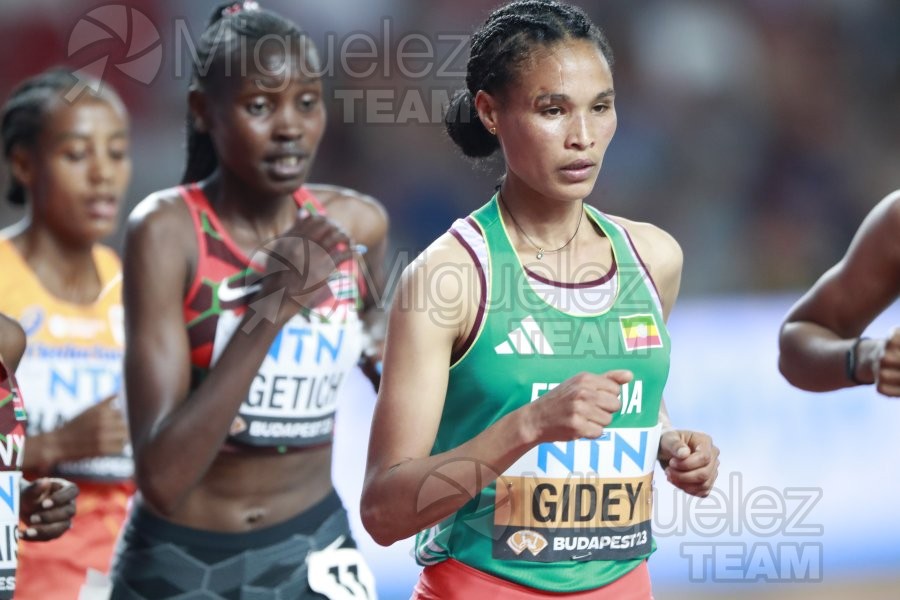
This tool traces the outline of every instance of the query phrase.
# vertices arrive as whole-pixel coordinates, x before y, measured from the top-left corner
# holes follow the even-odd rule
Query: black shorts
[[[158,600],[175,597],[180,599],[265,600],[321,599],[330,597],[313,591],[309,582],[312,577],[309,567],[311,553],[326,550],[351,549],[356,547],[350,532],[346,513],[335,491],[327,497],[293,519],[263,529],[246,533],[220,533],[186,527],[169,522],[136,505],[122,533],[110,573],[113,586],[111,600]],[[340,550],[339,565],[324,569],[346,590],[348,582],[356,598],[376,598],[371,577],[359,577],[360,570],[368,571],[365,565],[349,565],[346,555],[360,557],[356,550]]]

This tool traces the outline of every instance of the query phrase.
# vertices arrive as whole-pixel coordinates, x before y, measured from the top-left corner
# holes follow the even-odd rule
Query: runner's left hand
[[[710,436],[703,433],[685,430],[672,430],[663,434],[660,441],[659,458],[669,481],[676,487],[689,494],[701,497],[708,496],[715,483],[718,473],[719,459],[719,449],[714,445]]]
[[[23,528],[19,533],[22,538],[29,541],[48,541],[59,537],[71,527],[71,521],[76,511],[75,499],[79,492],[78,487],[70,481],[59,478],[40,478],[23,486],[20,496],[20,518]]]

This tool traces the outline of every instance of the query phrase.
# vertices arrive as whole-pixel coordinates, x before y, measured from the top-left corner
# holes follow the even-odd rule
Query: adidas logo
[[[553,355],[554,351],[544,336],[537,323],[533,317],[529,315],[516,327],[508,334],[508,339],[495,347],[495,352],[500,355],[516,354],[525,355],[533,354],[548,355]]]

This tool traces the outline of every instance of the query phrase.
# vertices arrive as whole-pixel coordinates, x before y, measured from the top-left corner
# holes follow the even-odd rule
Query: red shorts
[[[590,590],[568,593],[553,593],[526,587],[495,577],[454,560],[450,559],[437,564],[426,567],[421,574],[410,600],[470,600],[474,598],[513,600],[561,599],[582,600],[653,600],[650,579],[646,561],[619,579],[605,586]]]

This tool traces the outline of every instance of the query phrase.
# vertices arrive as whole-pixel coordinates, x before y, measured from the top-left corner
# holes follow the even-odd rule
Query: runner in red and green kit
[[[20,510],[18,493],[12,493],[20,488],[22,477],[22,463],[24,452],[26,416],[13,371],[14,363],[18,363],[25,343],[18,344],[21,350],[14,348],[15,344],[4,339],[17,334],[24,343],[24,334],[10,321],[4,321],[0,315],[0,444],[2,448],[0,460],[0,600],[12,599],[14,593],[18,559],[16,549],[16,544]]]
[[[71,527],[71,519],[75,512],[75,499],[79,491],[75,484],[61,478],[40,478],[30,483],[21,476],[25,447],[27,415],[14,372],[25,350],[26,335],[17,322],[0,313],[0,600],[12,600],[16,589],[18,562],[17,537],[29,541],[45,541],[58,538]]]
[[[307,179],[327,122],[318,52],[309,37],[291,20],[248,1],[218,6],[200,38],[189,93],[187,160],[182,185],[158,191],[139,204],[130,217],[125,251],[126,383],[138,492],[111,569],[111,600],[182,598],[310,599],[346,597],[371,600],[377,596],[373,578],[355,543],[344,506],[332,483],[332,443],[339,396],[364,353],[371,363],[380,358],[379,311],[373,300],[380,297],[388,224],[383,207],[374,199],[343,187],[309,183]],[[366,294],[359,284],[363,272],[371,293]]]
[[[650,599],[652,595],[646,559],[655,548],[651,529],[653,472],[658,459],[672,484],[696,496],[708,495],[717,475],[718,451],[707,434],[671,428],[662,396],[669,370],[670,340],[664,325],[679,289],[682,257],[677,241],[656,226],[607,215],[586,204],[616,126],[611,50],[602,32],[577,8],[551,0],[513,2],[496,10],[473,36],[465,88],[454,97],[446,116],[447,131],[466,156],[478,158],[502,149],[506,171],[495,197],[467,218],[459,220],[406,269],[392,307],[386,342],[383,377],[374,417],[362,506],[362,521],[376,541],[385,545],[417,533],[416,558],[425,567],[411,598],[416,600],[482,598]]]

